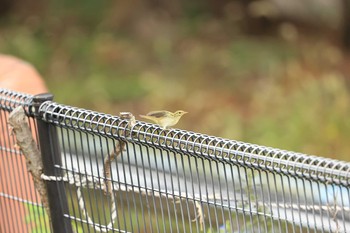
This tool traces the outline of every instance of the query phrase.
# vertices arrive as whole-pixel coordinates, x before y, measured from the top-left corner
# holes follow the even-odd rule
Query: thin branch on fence
[[[202,206],[200,202],[198,201],[194,201],[194,204],[197,210],[197,214],[196,218],[191,221],[193,222],[197,221],[198,218],[199,220],[200,226],[200,230],[203,231],[204,225],[204,214]]]
[[[122,150],[124,150],[126,142],[119,141],[119,144],[115,146],[115,149],[108,155],[106,157],[104,161],[104,177],[105,175],[104,190],[105,194],[110,194],[112,197],[113,195],[112,183],[111,174],[111,163],[120,155]]]
[[[47,191],[45,182],[41,178],[43,171],[43,166],[40,152],[34,139],[33,139],[31,130],[30,130],[24,110],[22,106],[19,106],[10,113],[8,123],[12,127],[12,131],[16,137],[16,143],[20,148],[25,158],[27,170],[31,173],[34,183],[34,185],[40,196],[42,202],[51,223],[51,218],[48,199]]]
[[[331,217],[335,224],[335,229],[334,233],[339,233],[340,231],[339,221],[338,221],[337,217],[338,211],[339,213],[337,202],[337,192],[333,194],[333,206],[329,203],[327,204],[328,210],[331,215]]]
[[[113,192],[111,178],[111,163],[120,155],[123,150],[125,150],[126,142],[119,140],[113,151],[108,155],[106,157],[104,161],[104,177],[105,175],[104,190],[105,194],[109,194],[113,197]],[[135,119],[135,118],[131,113],[127,112],[121,112],[120,114],[120,118],[129,122],[128,124],[128,128],[132,127],[136,124]]]

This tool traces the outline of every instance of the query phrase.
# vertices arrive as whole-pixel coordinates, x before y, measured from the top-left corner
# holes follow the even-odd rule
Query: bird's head
[[[175,112],[174,115],[176,117],[180,117],[187,113],[188,113],[188,112],[181,110],[179,110]]]

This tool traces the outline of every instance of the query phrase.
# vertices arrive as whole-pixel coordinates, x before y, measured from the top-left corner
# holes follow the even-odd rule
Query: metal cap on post
[[[53,176],[62,177],[62,171],[54,166],[56,165],[61,165],[61,159],[60,148],[56,128],[48,123],[42,120],[40,115],[39,110],[40,105],[46,101],[53,101],[53,95],[49,93],[42,93],[44,94],[35,95],[33,99],[37,122],[37,127],[39,138],[39,142],[41,153],[42,160],[43,164],[43,173],[48,176]],[[73,233],[70,219],[64,217],[65,214],[68,214],[68,206],[64,183],[60,181],[47,181],[46,184],[49,202],[49,206],[51,215],[51,220],[52,228],[53,232],[58,233],[66,232]]]
[[[34,96],[33,97],[33,107],[29,109],[30,114],[31,113],[35,113],[32,115],[35,115],[37,118],[39,115],[39,108],[41,104],[47,101],[52,101],[54,96],[50,93],[40,93],[42,94],[38,94]],[[40,120],[39,118],[38,120]]]
[[[42,94],[38,94],[33,97],[34,102],[38,102],[51,101],[53,100],[53,94],[49,93],[40,93]]]

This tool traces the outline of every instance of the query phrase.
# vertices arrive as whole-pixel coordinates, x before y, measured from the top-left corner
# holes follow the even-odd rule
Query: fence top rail
[[[347,186],[350,185],[350,163],[331,159],[308,155],[300,153],[231,140],[178,129],[173,129],[165,130],[156,125],[138,121],[134,124],[119,117],[74,107],[64,105],[49,101],[42,103],[39,109],[39,116],[45,121],[58,126],[90,133],[153,147],[160,149],[186,154],[214,161],[257,169],[263,171],[278,173],[300,178]]]
[[[32,104],[34,96],[32,95],[18,92],[2,88],[0,88],[0,109],[4,110],[9,112],[19,106],[23,106],[25,109],[27,114],[29,113],[30,109],[28,109]]]
[[[138,121],[134,124],[130,124],[130,122],[119,117],[74,107],[64,105],[50,101],[43,102],[35,114],[32,109],[34,96],[16,92],[4,89],[0,89],[0,109],[7,111],[11,111],[18,106],[23,106],[29,116],[35,117],[51,124],[70,129],[112,138],[118,140],[123,140],[164,150],[168,150],[222,163],[247,167],[263,171],[277,173],[300,178],[324,182],[328,184],[334,184],[350,186],[350,163],[331,159],[308,155],[300,153],[263,146],[196,133],[184,130],[175,129],[165,130],[156,125]]]

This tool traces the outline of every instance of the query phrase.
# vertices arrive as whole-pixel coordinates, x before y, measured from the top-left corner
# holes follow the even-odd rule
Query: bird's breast
[[[171,126],[175,125],[178,121],[180,119],[172,118],[164,118],[160,120],[160,124],[166,126]]]

